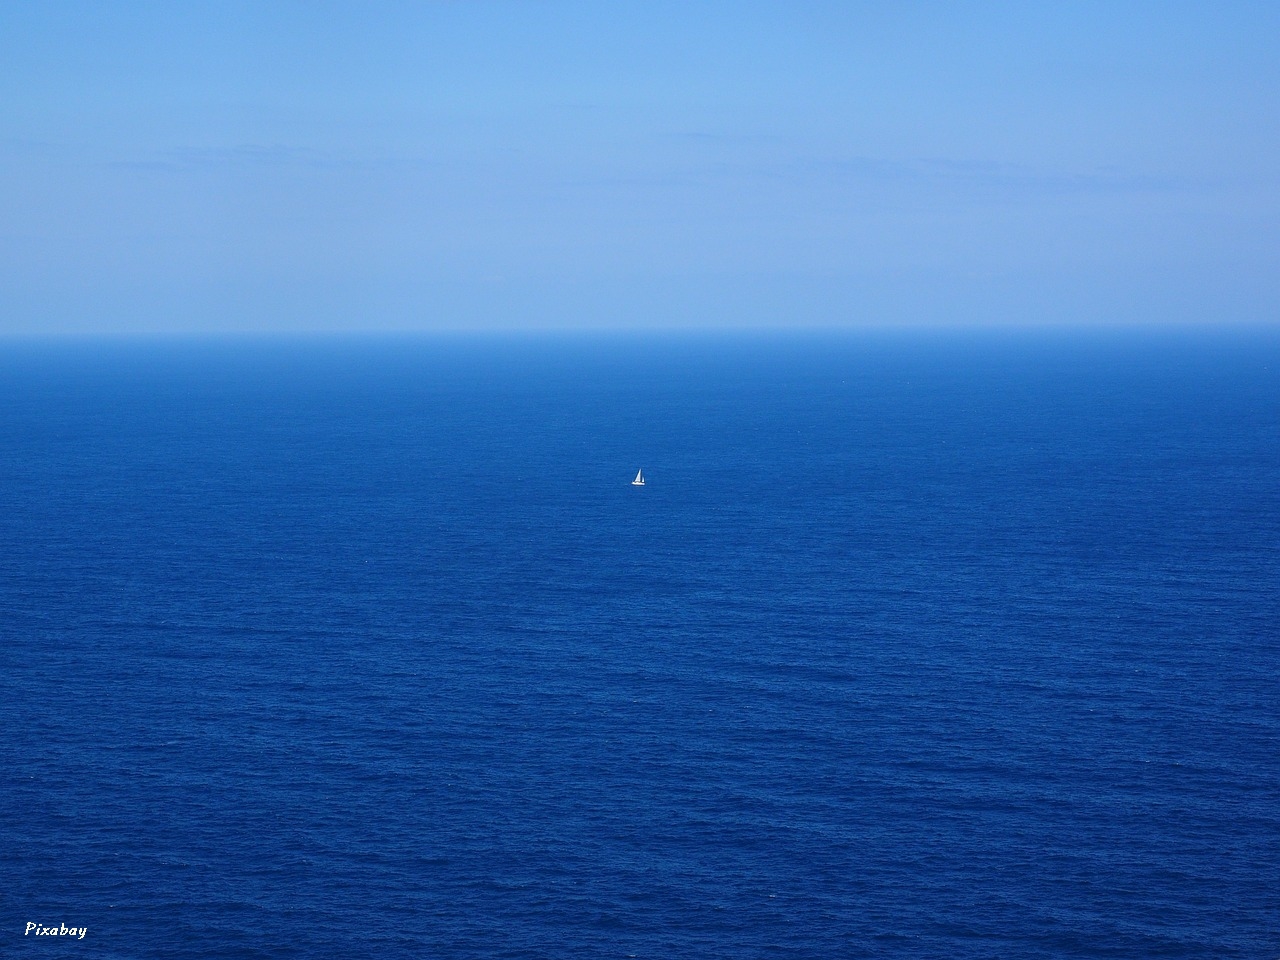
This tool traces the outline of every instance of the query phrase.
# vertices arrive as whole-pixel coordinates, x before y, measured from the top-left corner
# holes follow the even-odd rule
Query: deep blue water
[[[806,958],[1277,957],[1280,940],[1280,336],[1253,334],[570,338],[8,344],[0,360],[0,955],[81,957]],[[23,935],[27,922],[89,928],[82,942]]]

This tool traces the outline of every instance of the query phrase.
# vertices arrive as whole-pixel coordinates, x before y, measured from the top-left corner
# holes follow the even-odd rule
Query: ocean
[[[0,950],[9,957],[176,958],[1267,958],[1280,950],[1280,335],[1209,331],[560,335],[9,342],[0,348]]]

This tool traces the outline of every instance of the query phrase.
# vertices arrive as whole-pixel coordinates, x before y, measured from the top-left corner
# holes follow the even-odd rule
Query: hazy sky
[[[1272,2],[1026,3],[470,0],[447,2],[170,2],[11,0],[0,5],[0,332],[582,326],[1280,322],[1280,4]]]

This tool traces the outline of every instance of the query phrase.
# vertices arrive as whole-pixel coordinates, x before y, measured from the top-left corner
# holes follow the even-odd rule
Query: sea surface
[[[1280,956],[1280,333],[1195,332],[574,336],[14,342],[0,346],[0,956],[96,958],[1275,958]],[[87,928],[84,939],[25,933],[28,924]]]

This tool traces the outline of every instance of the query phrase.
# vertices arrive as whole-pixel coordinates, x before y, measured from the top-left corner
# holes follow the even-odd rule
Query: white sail
[[[638,470],[637,473],[636,478],[632,481],[632,485],[641,486],[646,485],[642,474],[642,470]]]

